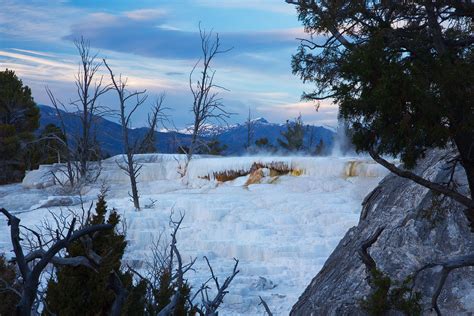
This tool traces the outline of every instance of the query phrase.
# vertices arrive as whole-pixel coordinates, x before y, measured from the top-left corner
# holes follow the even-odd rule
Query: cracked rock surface
[[[474,253],[474,233],[470,232],[467,220],[463,213],[464,207],[448,198],[436,194],[409,180],[390,174],[382,180],[379,184],[364,200],[359,224],[349,230],[325,263],[324,266],[309,284],[292,309],[291,315],[367,315],[360,302],[371,293],[367,270],[359,255],[360,248],[379,228],[385,228],[377,239],[367,250],[379,269],[394,282],[402,282],[416,271],[427,264],[441,262],[450,258]],[[437,301],[440,312],[444,315],[474,315],[474,267],[464,267],[450,271]],[[433,150],[412,170],[427,179],[441,183],[449,181],[453,164],[448,161],[456,154],[446,150]],[[436,315],[432,305],[432,297],[441,276],[441,266],[435,266],[418,273],[413,290],[421,292],[422,315]],[[458,165],[454,174],[454,182],[458,191],[465,194],[469,191],[462,166]]]

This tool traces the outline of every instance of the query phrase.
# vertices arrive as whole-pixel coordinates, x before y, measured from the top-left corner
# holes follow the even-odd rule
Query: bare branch
[[[164,92],[158,96],[155,102],[154,106],[152,108],[152,112],[148,114],[148,130],[146,134],[143,138],[138,149],[138,153],[145,153],[156,152],[157,150],[155,143],[156,143],[156,130],[159,123],[165,126],[165,122],[169,122],[168,115],[164,113],[170,108],[163,106],[165,96]]]
[[[273,316],[273,314],[270,309],[268,305],[264,299],[260,296],[259,295],[260,301],[259,305],[263,305],[268,316]]]
[[[109,72],[112,84],[118,96],[119,101],[120,121],[122,128],[122,138],[124,150],[124,164],[122,165],[117,162],[121,170],[124,170],[129,177],[132,192],[131,196],[136,210],[140,210],[140,205],[137,184],[137,179],[141,165],[137,164],[134,157],[136,152],[138,149],[136,145],[132,146],[130,144],[129,133],[130,121],[133,114],[147,99],[146,91],[141,91],[129,92],[126,90],[127,84],[127,79],[123,80],[121,74],[117,79],[109,65],[107,63],[105,59],[102,60]],[[126,114],[127,101],[134,98],[136,99],[130,110]]]
[[[187,160],[183,170],[185,174],[187,166],[193,155],[199,149],[198,141],[206,124],[213,120],[225,123],[232,113],[226,112],[222,99],[218,97],[218,90],[228,90],[223,87],[214,83],[215,72],[211,66],[213,60],[217,55],[225,53],[233,49],[221,49],[220,39],[218,33],[214,34],[212,30],[209,32],[201,28],[201,24],[199,24],[199,33],[201,41],[201,50],[202,56],[193,67],[189,76],[189,85],[193,98],[193,105],[191,111],[194,117],[191,140],[189,147],[186,152]],[[194,81],[193,77],[200,64],[201,68],[198,78]]]
[[[41,274],[47,265],[51,263],[55,264],[80,265],[91,267],[89,260],[83,257],[61,258],[56,255],[61,251],[66,248],[73,242],[84,236],[100,231],[112,229],[114,225],[108,224],[94,225],[75,230],[76,218],[72,220],[64,236],[56,229],[56,241],[46,250],[40,248],[26,255],[24,253],[21,245],[20,232],[20,219],[10,213],[5,208],[0,208],[0,213],[7,217],[10,228],[11,240],[14,249],[15,257],[14,261],[18,265],[23,281],[24,285],[22,289],[20,302],[17,308],[17,313],[23,315],[29,315],[34,302],[36,300],[40,278]]]
[[[427,180],[409,171],[401,169],[381,157],[378,153],[373,150],[369,150],[369,154],[376,162],[380,164],[386,168],[390,171],[399,176],[404,178],[409,179],[433,191],[447,196],[460,203],[468,208],[465,213],[471,223],[471,228],[474,229],[472,220],[474,219],[473,215],[474,211],[474,201],[471,199],[449,188],[439,184]]]
[[[364,242],[363,242],[359,251],[358,252],[360,258],[365,265],[367,269],[368,273],[369,272],[373,270],[376,269],[376,264],[374,260],[370,255],[368,252],[368,250],[377,240],[383,231],[385,227],[379,227],[370,238]]]
[[[127,289],[124,286],[117,273],[117,272],[113,271],[110,275],[109,280],[109,285],[115,294],[115,298],[111,307],[110,315],[114,316],[118,316],[122,315],[122,309],[125,302],[129,293]]]
[[[207,315],[211,314],[215,314],[220,305],[223,301],[224,297],[228,292],[227,289],[234,278],[234,277],[241,271],[237,270],[239,261],[234,258],[235,263],[231,275],[227,277],[222,285],[220,285],[217,277],[214,273],[213,269],[209,262],[208,258],[205,255],[204,259],[205,259],[211,273],[211,277],[215,284],[217,293],[213,299],[209,299],[206,288],[205,291],[206,298],[203,303]]]
[[[470,267],[474,266],[474,254],[467,255],[463,255],[452,258],[448,258],[440,261],[436,263],[432,263],[425,265],[419,269],[414,273],[414,286],[417,278],[422,271],[435,267],[440,266],[441,268],[440,277],[437,283],[434,291],[432,297],[431,302],[432,308],[436,311],[437,315],[442,315],[438,306],[437,302],[449,273],[453,270],[460,268],[466,267]]]

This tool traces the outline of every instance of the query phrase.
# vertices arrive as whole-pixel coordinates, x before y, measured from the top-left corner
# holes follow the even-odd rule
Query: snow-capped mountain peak
[[[253,119],[250,121],[254,123],[269,124],[269,123],[266,119],[262,117],[257,117],[259,118]]]

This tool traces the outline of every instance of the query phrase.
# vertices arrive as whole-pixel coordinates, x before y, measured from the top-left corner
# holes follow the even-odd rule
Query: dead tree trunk
[[[165,121],[168,121],[168,117],[164,112],[169,109],[167,107],[163,107],[163,103],[165,98],[165,94],[161,94],[156,101],[155,105],[153,106],[152,111],[148,116],[148,130],[141,143],[138,149],[139,153],[152,153],[157,152],[156,141],[156,129],[160,122],[163,126]]]
[[[149,314],[161,316],[174,315],[179,312],[179,304],[183,304],[183,300],[190,305],[189,310],[194,311],[192,315],[218,315],[218,310],[225,296],[229,291],[229,286],[239,272],[238,267],[239,261],[234,258],[235,263],[231,274],[225,278],[224,282],[221,284],[212,267],[207,257],[204,257],[212,276],[199,287],[192,297],[182,291],[183,287],[188,285],[185,276],[188,271],[192,270],[197,258],[191,258],[189,262],[185,264],[179,251],[177,245],[177,234],[184,219],[184,214],[180,214],[179,219],[173,220],[173,212],[170,217],[170,224],[172,228],[171,239],[169,245],[164,245],[160,244],[161,239],[153,243],[151,261],[147,263],[148,269],[146,276],[144,276],[129,266],[128,268],[137,276],[142,280],[146,282],[148,289],[145,299],[150,310],[147,310]],[[158,304],[157,297],[153,294],[160,291],[160,288],[168,288],[173,289],[170,295],[168,304],[158,310]],[[163,278],[163,273],[171,273],[170,277]],[[215,289],[211,289],[211,282],[215,283]],[[199,302],[199,296],[202,300]],[[162,283],[166,280],[166,284]]]
[[[23,287],[21,291],[21,298],[17,308],[17,314],[23,316],[27,316],[31,315],[32,307],[36,297],[41,275],[46,266],[51,263],[61,265],[66,265],[77,266],[81,265],[92,268],[90,259],[82,256],[67,258],[57,256],[60,251],[66,248],[73,242],[85,236],[96,232],[114,228],[112,224],[103,224],[90,226],[75,230],[76,219],[74,218],[69,227],[65,236],[59,236],[59,231],[57,238],[46,251],[41,237],[38,233],[31,230],[38,239],[38,249],[31,252],[25,255],[21,244],[20,229],[20,219],[10,213],[5,209],[1,207],[0,212],[7,216],[13,250],[15,254],[14,260],[16,263],[23,279]]]
[[[384,159],[377,153],[373,150],[370,150],[369,153],[372,158],[377,162],[395,174],[401,177],[409,179],[433,191],[447,196],[469,208],[474,208],[474,201],[468,197],[450,188],[434,182],[432,182],[421,177],[408,170],[401,169],[393,164]]]
[[[75,77],[75,82],[77,98],[68,104],[77,110],[69,115],[74,116],[78,118],[80,122],[80,129],[75,133],[68,133],[64,122],[64,118],[61,113],[60,106],[66,113],[67,110],[63,103],[56,99],[51,90],[47,89],[47,93],[60,119],[62,131],[66,137],[65,143],[66,151],[66,170],[64,173],[68,180],[70,186],[73,188],[81,183],[94,182],[100,174],[100,169],[93,171],[90,165],[90,161],[100,159],[99,147],[95,135],[94,124],[97,119],[108,111],[107,108],[99,105],[98,101],[101,96],[110,90],[110,85],[103,85],[103,77],[96,78],[97,73],[101,67],[101,63],[96,61],[96,56],[90,52],[90,43],[83,38],[75,41],[75,45],[78,51],[80,58],[78,71]]]
[[[117,162],[120,168],[126,172],[130,179],[131,189],[131,197],[135,207],[138,211],[140,208],[139,197],[137,185],[137,179],[139,175],[139,172],[142,166],[136,162],[134,157],[138,148],[138,144],[130,144],[129,133],[130,122],[132,114],[146,101],[147,97],[145,94],[146,91],[136,91],[132,93],[127,92],[126,88],[127,86],[127,80],[122,80],[121,74],[117,80],[113,72],[107,63],[104,58],[103,62],[109,71],[112,82],[114,88],[117,93],[119,100],[119,113],[122,130],[122,137],[124,153],[125,156],[124,163]],[[131,109],[127,114],[126,103],[130,100],[134,100],[134,104]]]
[[[89,171],[89,162],[98,159],[99,154],[96,149],[98,148],[94,134],[94,123],[98,116],[103,115],[107,110],[103,107],[99,106],[98,99],[110,89],[110,85],[103,85],[103,75],[96,80],[96,75],[100,68],[102,63],[96,61],[97,54],[93,55],[90,51],[90,44],[82,36],[80,40],[75,41],[75,45],[78,51],[80,58],[79,70],[76,76],[76,85],[78,97],[77,101],[72,102],[72,105],[76,107],[81,124],[81,135],[77,135],[75,140],[77,148],[77,153],[79,164],[79,171],[82,179],[87,179]]]
[[[74,156],[73,149],[70,143],[69,137],[64,120],[60,107],[65,108],[63,104],[58,100],[55,97],[50,89],[46,87],[46,91],[48,95],[50,100],[56,111],[56,115],[58,116],[60,124],[60,128],[64,136],[64,140],[58,138],[57,140],[64,146],[66,171],[65,169],[63,172],[66,176],[68,183],[62,183],[54,173],[53,175],[56,179],[63,187],[67,184],[72,190],[75,186],[79,180],[78,169],[73,157]]]
[[[118,316],[122,315],[122,309],[127,299],[129,292],[124,286],[117,273],[114,271],[109,278],[109,285],[116,297],[111,307],[110,312],[110,316]]]
[[[213,60],[217,55],[230,51],[231,48],[222,50],[218,33],[214,36],[213,32],[207,32],[199,27],[202,57],[196,63],[190,73],[189,78],[189,86],[193,96],[193,102],[192,111],[194,117],[192,131],[191,142],[186,152],[186,167],[184,173],[186,172],[187,166],[193,155],[199,148],[201,144],[199,139],[206,124],[213,120],[226,123],[226,119],[230,117],[231,113],[227,112],[217,90],[224,88],[214,83],[215,70],[211,67]],[[194,73],[200,66],[201,70],[197,80],[194,80]]]

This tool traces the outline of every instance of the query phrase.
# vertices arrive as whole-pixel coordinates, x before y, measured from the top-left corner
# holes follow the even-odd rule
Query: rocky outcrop
[[[412,294],[418,292],[422,295],[419,304],[423,315],[436,315],[435,302],[439,309],[437,314],[448,315],[474,315],[474,267],[464,267],[450,270],[443,285],[443,276],[447,270],[440,264],[461,256],[474,254],[474,234],[470,232],[467,220],[463,213],[464,207],[448,198],[440,196],[410,181],[390,174],[364,200],[359,224],[349,230],[326,262],[323,268],[311,282],[292,309],[292,315],[368,315],[367,309],[362,308],[361,302],[370,298],[374,291],[371,280],[373,276],[362,259],[365,250],[369,258],[373,259],[377,269],[390,278],[393,287],[405,281],[409,281],[409,287],[413,287]],[[413,171],[428,179],[438,182],[448,182],[451,177],[452,164],[450,160],[455,154],[444,151],[432,151],[418,165]],[[459,191],[467,194],[468,190],[462,167],[458,165],[453,178]],[[441,289],[436,300],[437,288]]]
[[[265,175],[264,171],[268,171],[268,169],[260,168],[259,168],[252,171],[251,172],[245,184],[245,186],[249,186],[248,185],[260,183],[261,180]]]

